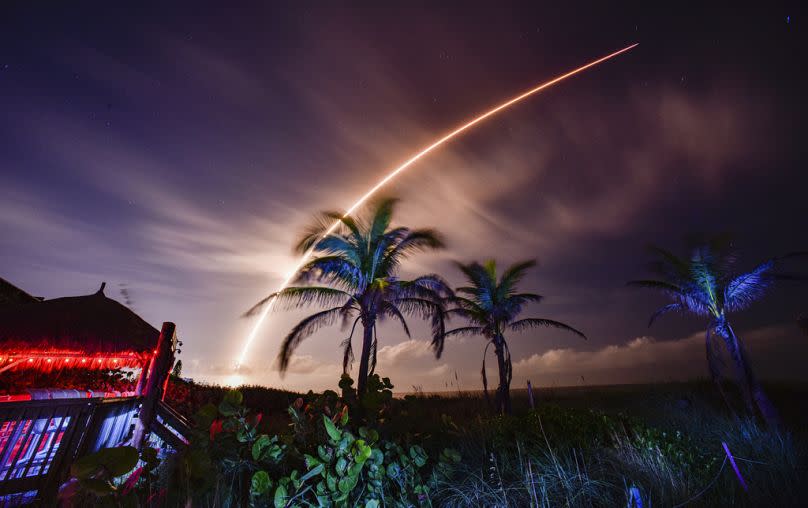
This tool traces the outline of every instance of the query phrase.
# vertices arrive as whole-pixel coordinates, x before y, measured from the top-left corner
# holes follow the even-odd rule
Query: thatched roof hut
[[[157,344],[160,332],[122,304],[105,296],[103,284],[96,293],[84,296],[67,297],[9,305],[0,308],[0,370],[13,361],[21,367],[34,367],[26,363],[48,368],[78,367],[93,368],[139,367],[153,352]],[[20,365],[21,358],[26,360]]]
[[[35,303],[41,300],[31,295],[2,278],[0,276],[0,309],[8,306],[29,303]]]

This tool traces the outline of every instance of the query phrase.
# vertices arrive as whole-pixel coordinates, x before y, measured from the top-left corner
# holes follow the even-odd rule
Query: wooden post
[[[532,386],[530,381],[528,379],[527,384],[527,388],[529,405],[531,409],[535,409],[534,400]]]
[[[140,449],[145,438],[148,434],[155,416],[158,402],[163,399],[163,391],[174,361],[175,335],[175,324],[170,322],[164,322],[158,341],[156,354],[150,362],[143,392],[142,406],[132,439],[132,446]]]
[[[143,393],[148,375],[149,367],[150,367],[153,356],[151,356],[143,362],[141,366],[141,372],[136,385],[135,391],[135,395],[140,397]]]

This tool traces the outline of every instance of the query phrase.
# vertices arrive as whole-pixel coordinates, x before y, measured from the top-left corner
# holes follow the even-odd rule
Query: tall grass
[[[464,460],[452,478],[440,485],[436,497],[441,505],[456,507],[477,506],[576,507],[637,506],[637,496],[643,507],[692,506],[803,506],[808,487],[805,483],[807,454],[804,440],[790,433],[768,429],[752,419],[737,419],[712,410],[691,417],[690,423],[678,431],[622,425],[609,426],[609,439],[604,441],[596,431],[588,442],[576,429],[569,428],[566,417],[550,414],[553,425],[541,424],[549,417],[541,410],[527,416],[481,419],[457,438]],[[745,492],[729,464],[721,443],[727,443],[748,486]],[[570,419],[571,424],[587,426],[587,416],[582,420]]]
[[[528,412],[526,396],[517,392],[514,401],[518,415],[505,417],[491,415],[480,394],[465,392],[448,398],[421,393],[398,399],[385,424],[387,432],[438,451],[447,445],[458,450],[463,458],[429,495],[433,506],[464,507],[636,507],[731,506],[802,506],[808,498],[808,434],[801,425],[802,413],[794,410],[803,399],[784,399],[781,407],[790,412],[788,431],[771,430],[752,418],[739,418],[725,408],[710,384],[680,383],[650,386],[558,389],[538,393],[538,410]],[[274,426],[288,424],[275,407],[289,402],[293,395],[280,392],[265,393],[259,388],[247,390],[248,405],[270,412]],[[227,506],[226,493],[232,490],[223,477],[205,506]],[[749,489],[741,487],[721,444],[726,442]]]

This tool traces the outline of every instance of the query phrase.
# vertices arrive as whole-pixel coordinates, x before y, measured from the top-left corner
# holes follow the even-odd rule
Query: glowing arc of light
[[[460,134],[497,113],[531,96],[564,80],[632,49],[640,44],[635,43],[554,78],[511,99],[478,116],[445,135],[418,152],[388,174],[361,197],[344,213],[343,218],[348,217],[380,189],[402,172],[421,158]],[[251,332],[248,336],[237,364],[237,368],[242,365],[251,344],[254,340],[261,326],[274,305],[277,298],[273,298],[265,304]],[[275,293],[279,292],[288,287],[297,273],[309,260],[313,253],[314,247],[305,253]],[[338,226],[341,222],[337,220],[323,233],[322,237],[329,236]]]

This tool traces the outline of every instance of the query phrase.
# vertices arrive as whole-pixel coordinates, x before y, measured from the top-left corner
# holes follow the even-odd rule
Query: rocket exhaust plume
[[[406,169],[423,157],[444,144],[488,118],[513,105],[564,80],[626,52],[640,44],[636,43],[588,63],[541,84],[483,113],[453,130],[419,151],[399,166],[391,171],[355,202],[345,213],[344,217],[349,216],[380,189]],[[267,316],[273,307],[275,302],[274,298],[265,304],[251,332],[246,338],[242,352],[236,365],[236,369],[243,364],[250,347]],[[282,291],[291,283],[298,271],[312,256],[313,248],[303,255],[295,267],[287,276],[276,292]],[[332,233],[341,222],[336,220],[324,233],[324,237]]]

